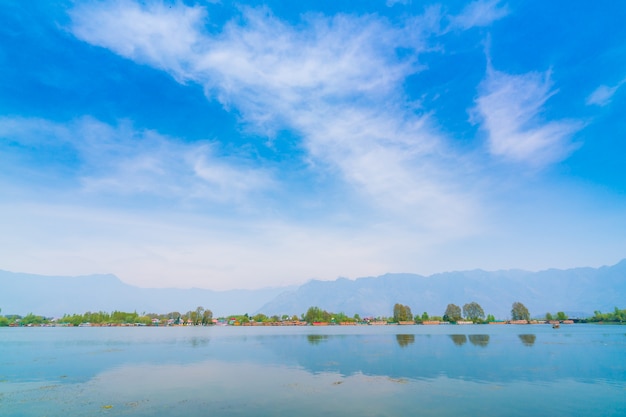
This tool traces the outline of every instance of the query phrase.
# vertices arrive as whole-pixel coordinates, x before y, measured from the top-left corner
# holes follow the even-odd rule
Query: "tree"
[[[518,302],[513,302],[512,307],[511,314],[512,320],[529,320],[530,318],[530,314],[527,308],[522,303]]]
[[[551,313],[549,312],[547,312],[545,316],[545,318],[548,322],[549,321],[553,320],[553,317]]]
[[[558,313],[557,311],[556,319],[560,321],[567,320],[568,318],[568,317],[564,312],[560,311]]]
[[[331,318],[331,314],[326,311],[321,309],[315,306],[314,307],[310,307],[307,311],[303,316],[304,321],[309,323],[318,322],[330,322]]]
[[[494,316],[492,314],[488,314],[490,315],[487,315],[487,319],[486,319],[488,323],[493,322],[495,322],[496,321]]]
[[[461,320],[461,308],[458,306],[454,304],[448,304],[448,305],[445,311],[443,318],[444,321],[455,322]]]
[[[28,325],[39,324],[43,324],[45,320],[42,316],[38,316],[33,314],[34,313],[30,313],[24,317],[21,321],[21,325],[27,326]]]
[[[401,321],[408,321],[413,320],[413,316],[411,310],[409,306],[396,303],[394,306],[394,311],[393,313],[394,321],[398,322]]]
[[[201,324],[203,316],[204,309],[202,306],[198,306],[195,311],[195,314],[193,319],[192,317],[193,323],[194,325],[198,325]]]
[[[622,322],[626,321],[626,309],[619,310],[616,306],[613,313],[602,313],[599,311],[594,311],[594,317],[590,318],[589,321],[596,322]]]
[[[269,319],[265,314],[259,313],[252,317],[252,321],[255,322],[265,322],[269,321]]]
[[[484,319],[485,315],[484,311],[480,305],[474,301],[463,306],[463,313],[465,317],[475,322]]]
[[[205,325],[209,325],[213,323],[212,318],[213,320],[213,314],[211,310],[210,309],[206,309],[203,311],[202,318],[202,324]]]

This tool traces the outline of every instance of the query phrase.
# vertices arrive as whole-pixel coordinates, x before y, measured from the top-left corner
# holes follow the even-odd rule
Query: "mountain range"
[[[142,288],[126,284],[113,275],[94,275],[73,277],[47,276],[0,271],[0,306],[3,314],[25,314],[29,312],[49,316],[60,316],[66,313],[83,313],[87,311],[111,311],[115,310],[166,313],[172,311],[186,312],[200,306],[211,309],[215,315],[263,313],[269,315],[302,314],[311,306],[317,306],[328,311],[365,316],[392,316],[394,303],[408,304],[414,314],[443,315],[448,303],[460,305],[474,301],[478,302],[487,314],[492,314],[499,319],[509,318],[512,303],[518,301],[526,305],[532,316],[541,317],[547,312],[563,311],[572,316],[581,317],[591,315],[597,310],[605,312],[626,307],[626,259],[614,265],[597,268],[552,269],[536,272],[517,270],[486,271],[480,270],[449,272],[426,276],[404,273],[354,279],[339,278],[333,281],[312,280],[300,286],[243,290],[213,291],[205,289],[166,289]]]

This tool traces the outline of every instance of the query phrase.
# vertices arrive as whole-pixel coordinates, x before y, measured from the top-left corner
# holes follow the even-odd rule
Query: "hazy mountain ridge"
[[[486,271],[480,270],[439,273],[427,277],[414,274],[386,274],[379,277],[360,278],[355,280],[339,279],[335,281],[310,281],[292,292],[282,294],[259,310],[267,314],[273,314],[283,311],[305,311],[308,306],[315,305],[330,311],[374,316],[391,315],[394,303],[402,303],[410,306],[414,315],[425,311],[432,315],[442,315],[448,303],[454,303],[462,307],[465,303],[476,301],[482,306],[486,314],[493,314],[498,318],[509,318],[512,303],[518,300],[527,306],[534,317],[550,312],[563,311],[573,314],[593,314],[594,310],[608,311],[617,306],[626,306],[626,259],[613,266],[597,268],[577,268],[565,270],[552,269],[536,272],[517,270]]]
[[[25,314],[29,312],[49,316],[60,316],[64,314],[83,313],[87,311],[105,311],[110,312],[114,310],[165,313],[172,311],[186,312],[200,306],[211,309],[215,314],[252,313],[279,294],[293,287],[268,288],[253,290],[240,290],[216,291],[195,288],[189,289],[167,288],[141,288],[126,284],[114,275],[93,275],[73,277],[49,276],[10,272],[0,270],[0,306],[3,314]]]
[[[252,313],[300,315],[313,305],[330,311],[365,316],[388,316],[392,314],[394,303],[402,303],[411,306],[413,314],[420,314],[425,311],[432,315],[442,315],[448,302],[460,305],[473,301],[480,303],[486,313],[503,319],[509,317],[511,305],[514,301],[522,301],[535,317],[549,312],[564,311],[571,314],[592,314],[594,310],[609,311],[616,306],[623,308],[626,304],[626,259],[615,265],[598,268],[551,269],[537,272],[518,270],[485,271],[481,270],[447,272],[426,276],[404,273],[391,273],[376,277],[366,277],[353,280],[342,278],[332,281],[312,280],[298,287],[285,287],[247,290],[214,291],[205,289],[141,288],[125,284],[113,275],[95,275],[75,277],[46,276],[0,271],[0,304],[3,314],[25,314],[29,312],[51,316],[60,316],[65,313],[82,313],[86,311],[111,311],[115,310],[166,313],[170,311],[185,312],[199,306],[211,309],[217,315]]]

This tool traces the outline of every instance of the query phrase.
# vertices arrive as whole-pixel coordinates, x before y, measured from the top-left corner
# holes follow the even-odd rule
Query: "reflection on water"
[[[193,347],[197,348],[198,347],[203,347],[207,345],[211,339],[199,337],[193,337],[190,339],[190,343]]]
[[[519,338],[525,346],[533,346],[535,343],[536,339],[536,335],[534,334],[521,334],[517,336],[519,337]]]
[[[626,363],[624,356],[626,345],[623,328],[574,325],[555,333],[549,326],[479,326],[430,328],[426,326],[398,327],[267,328],[53,329],[0,329],[0,414],[5,417],[96,415],[117,416],[259,416],[282,415],[307,416],[386,416],[413,415],[450,416],[483,414],[488,403],[491,415],[576,416],[626,415]],[[466,334],[449,334],[461,330]]]
[[[397,342],[400,347],[406,347],[411,344],[415,343],[415,335],[413,334],[397,334],[396,337]]]
[[[465,345],[463,344],[467,343],[467,336],[463,334],[452,334],[448,336],[451,338],[455,345],[460,346]]]
[[[489,344],[490,338],[490,336],[486,334],[479,334],[475,335],[469,335],[469,341],[474,345],[478,346],[485,347]]]
[[[328,336],[326,335],[309,334],[311,335],[307,335],[307,339],[310,344],[315,345],[319,344],[319,343],[328,339]]]

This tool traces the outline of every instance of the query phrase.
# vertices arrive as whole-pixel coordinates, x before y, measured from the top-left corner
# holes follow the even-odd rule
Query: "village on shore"
[[[621,310],[616,307],[613,312],[605,313],[595,311],[594,316],[582,318],[569,318],[565,313],[560,311],[555,314],[547,313],[542,318],[531,318],[529,311],[522,303],[516,302],[512,305],[511,318],[506,320],[497,320],[491,315],[486,315],[480,305],[473,301],[461,307],[454,304],[448,305],[443,316],[431,316],[425,312],[420,315],[413,316],[409,306],[395,303],[392,317],[360,317],[358,313],[351,317],[341,313],[330,313],[318,307],[311,307],[299,317],[295,315],[267,316],[263,314],[249,315],[232,315],[214,318],[211,310],[200,307],[183,314],[174,311],[166,314],[127,312],[115,311],[111,313],[101,312],[87,312],[83,314],[64,315],[60,318],[47,318],[30,313],[24,317],[17,315],[0,316],[0,327],[123,327],[148,326],[159,327],[202,326],[329,326],[438,325],[478,325],[482,324],[497,325],[551,325],[556,328],[562,325],[578,323],[612,323],[621,324],[626,323],[626,309]]]

